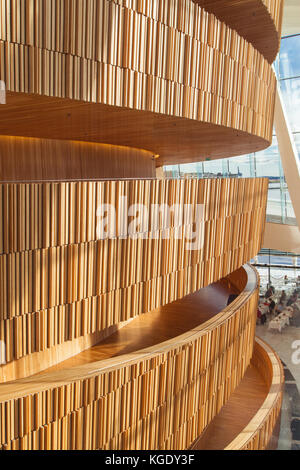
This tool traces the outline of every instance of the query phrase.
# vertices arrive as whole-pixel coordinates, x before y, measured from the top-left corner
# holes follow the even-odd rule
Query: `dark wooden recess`
[[[6,102],[0,106],[0,450],[184,450],[210,435],[203,448],[250,449],[275,448],[280,417],[283,375],[278,356],[266,345],[255,339],[259,284],[258,273],[247,264],[260,251],[265,226],[268,180],[256,178],[177,179],[155,178],[157,166],[231,157],[263,150],[271,144],[277,79],[271,65],[279,48],[283,0],[0,0],[0,83]],[[110,234],[103,234],[103,209]],[[230,293],[237,297],[229,304]]]
[[[75,141],[71,141],[4,136],[0,136],[0,182],[35,181],[65,181],[102,179],[109,178],[113,179],[124,178],[150,178],[155,177],[155,160],[152,153],[138,149],[111,145]]]

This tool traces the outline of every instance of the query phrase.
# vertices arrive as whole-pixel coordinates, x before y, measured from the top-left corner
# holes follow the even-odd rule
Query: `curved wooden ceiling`
[[[281,34],[282,18],[282,13],[284,2],[283,0],[192,0],[207,11],[214,14],[218,18],[235,30],[250,43],[271,63],[275,60],[276,56],[279,51]]]
[[[8,94],[0,124],[0,134],[62,139],[72,139],[131,146],[145,149],[161,156],[157,164],[188,162],[238,155],[264,149],[271,143],[274,107],[275,77],[265,57],[235,31],[190,0],[175,5],[172,0],[161,2],[150,0],[133,5],[125,0],[56,3],[58,2],[32,3],[33,8],[26,10],[26,21],[22,20],[24,11],[14,3],[0,1],[4,21],[0,30],[0,52],[1,56],[0,79],[5,81]]]
[[[27,94],[13,93],[9,92],[7,99],[8,103],[5,107],[5,113],[0,113],[0,134],[29,137],[96,142],[140,148],[152,152],[158,166],[179,162],[186,163],[221,158],[258,151],[269,146],[269,140],[254,135],[250,132],[245,132],[233,129],[229,126],[219,126],[190,119],[185,119],[175,116],[169,116],[162,114],[117,107],[80,101]]]

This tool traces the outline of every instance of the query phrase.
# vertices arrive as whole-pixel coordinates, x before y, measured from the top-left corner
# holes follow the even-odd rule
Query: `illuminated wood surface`
[[[0,131],[2,135],[14,135],[49,139],[76,140],[117,145],[140,148],[159,156],[155,161],[158,166],[175,163],[187,163],[193,161],[201,161],[207,158],[214,159],[256,152],[270,145],[270,141],[252,134],[252,112],[248,121],[248,130],[240,131],[231,129],[230,119],[228,114],[227,126],[215,126],[209,123],[170,115],[111,106],[66,99],[20,93],[7,92],[7,105],[1,105],[5,113],[0,114]]]
[[[39,139],[9,136],[0,136],[0,182],[12,182],[51,181],[84,180],[128,178],[150,178],[155,177],[155,163],[153,153],[134,148],[75,141]]]
[[[224,279],[202,289],[181,299],[168,304],[153,311],[144,314],[136,318],[123,328],[105,340],[86,351],[75,356],[70,359],[59,364],[50,369],[50,371],[67,369],[125,354],[129,354],[145,348],[151,347],[185,333],[213,318],[216,315],[225,309],[230,294],[240,294],[246,286],[247,278],[242,267],[235,274],[241,282],[240,289],[236,288],[229,280]]]
[[[88,140],[142,148],[162,156],[159,164],[233,155],[263,149],[271,143],[274,110],[275,76],[269,63],[256,49],[233,29],[189,0],[178,2],[173,0],[137,2],[99,1],[65,2],[40,2],[32,0],[27,10],[27,21],[23,21],[25,4],[21,2],[6,2],[2,0],[0,40],[0,79],[5,81],[8,93],[4,120],[0,122],[0,134],[29,136],[59,139]],[[89,108],[88,113],[101,113],[106,123],[113,123],[110,107],[118,107],[123,119],[123,126],[116,120],[112,127],[118,125],[117,137],[106,124],[99,133],[99,117],[95,122],[92,117],[88,120],[89,130],[78,137],[74,129],[68,131],[66,127],[75,125],[83,106],[72,103],[73,119],[68,126],[71,103],[66,102],[61,115],[58,101],[52,119],[40,121],[36,108],[39,102],[35,96],[31,110],[27,100],[26,107],[29,120],[22,113],[23,97],[18,93],[39,94],[43,114],[48,103],[46,97],[60,98],[98,104]],[[177,133],[177,125],[183,135],[188,128],[188,137],[192,142],[194,129],[198,153],[187,152],[184,142],[174,155],[175,144],[164,145]],[[156,132],[156,125],[163,128],[164,142],[157,131],[151,138],[151,129]],[[7,22],[6,17],[11,17],[13,21]],[[16,101],[19,109],[15,109]]]
[[[256,338],[253,357],[242,381],[220,412],[212,421],[202,435],[192,447],[193,450],[262,450],[269,449],[276,450],[278,442],[278,436],[276,426],[280,416],[284,381],[283,370],[280,359],[269,346],[258,338]]]
[[[234,29],[264,55],[264,56],[271,64],[275,59],[280,47],[282,20],[284,0],[225,0],[192,0],[196,3],[202,6],[205,10],[214,14],[219,19],[227,24]]]
[[[264,229],[268,184],[267,179],[173,180],[152,180],[155,165],[228,157],[257,151],[271,144],[276,80],[270,64],[278,48],[282,11],[282,0],[247,0],[247,12],[255,12],[257,22],[241,16],[241,2],[210,2],[214,15],[191,0],[0,0],[0,80],[5,81],[7,104],[0,106],[0,353],[8,361],[0,367],[0,449],[185,449],[191,446],[223,408],[243,378],[252,359],[259,283],[255,271],[244,265],[260,251]],[[238,434],[231,445],[235,448],[266,448],[278,420],[282,393],[275,387],[282,379],[274,358],[257,347],[252,363],[272,390],[244,433]],[[166,208],[152,227],[141,222],[136,239],[132,239],[120,216],[128,213],[119,196],[128,196],[128,206],[142,203],[153,217],[151,204],[189,204],[195,215],[197,204],[205,205],[201,225],[204,243],[191,252],[177,233],[189,233],[195,225],[166,215]],[[97,209],[102,202],[116,207],[118,233],[102,241],[97,232]],[[230,306],[225,305],[230,291],[240,294]],[[266,47],[260,47],[263,33]]]
[[[191,444],[223,406],[244,375],[251,359],[255,329],[258,286],[255,272],[249,267],[245,267],[248,279],[247,284],[237,299],[230,305],[204,323],[180,335],[163,342],[144,349],[97,362],[88,363],[70,368],[41,374],[0,386],[0,396],[1,428],[0,441],[5,449],[82,449],[100,448],[105,449],[185,449]],[[184,308],[184,300],[178,306],[180,311],[197,304],[197,296],[192,296]],[[28,412],[21,418],[24,406]],[[133,322],[122,330],[120,334],[127,328],[132,328]],[[180,332],[175,327],[175,336]]]
[[[1,7],[0,39],[15,43],[20,43],[49,50],[62,52],[84,57],[100,60],[107,55],[102,49],[103,31],[96,25],[108,11],[114,15],[122,17],[136,12],[185,33],[196,31],[197,25],[191,23],[190,18],[201,16],[207,21],[212,17],[211,13],[251,43],[272,63],[275,59],[280,38],[282,15],[283,0],[210,0],[191,0],[204,8],[199,8],[187,0],[149,0],[141,2],[136,0],[111,0],[111,6],[107,2],[95,0],[85,1],[64,0],[63,4],[59,2],[43,0],[30,0],[25,3],[21,0],[1,0]],[[108,54],[117,54],[112,43],[108,50]],[[203,37],[211,32],[206,30],[201,33]],[[264,44],[262,40],[263,32],[265,37]],[[271,46],[276,52],[272,54]],[[129,32],[124,28],[124,34]]]
[[[76,352],[98,339],[97,333],[185,296],[226,276],[254,257],[260,250],[265,223],[265,212],[268,183],[266,179],[240,179],[194,180],[146,180],[58,183],[0,184],[1,217],[0,236],[0,338],[6,345],[6,366],[0,367],[0,380],[4,381],[27,375],[44,367],[46,358],[54,365],[59,353],[60,361],[70,357],[70,341],[77,341]],[[177,204],[184,214],[184,204],[190,204],[194,212],[197,204],[204,205],[203,219],[196,239],[201,242],[197,249],[188,251],[186,235],[191,228],[187,220],[167,216],[166,208]],[[99,240],[97,233],[97,209],[101,203],[112,204],[116,207],[117,232],[114,238]],[[149,225],[140,225],[134,239],[128,231],[128,225],[122,222],[121,217],[134,203],[143,203],[148,211],[148,221],[156,221]],[[164,204],[164,210],[156,219],[152,205],[157,203]],[[120,196],[128,196],[128,209],[124,205]],[[86,337],[82,344],[77,339]],[[48,349],[53,351],[52,358]],[[183,236],[178,238],[180,230]]]

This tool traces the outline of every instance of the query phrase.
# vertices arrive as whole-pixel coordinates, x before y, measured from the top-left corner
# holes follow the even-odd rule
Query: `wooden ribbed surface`
[[[182,298],[137,317],[115,333],[87,350],[47,370],[47,372],[72,368],[104,360],[126,354],[134,353],[139,350],[151,347],[185,333],[199,326],[213,318],[227,307],[228,299],[230,294],[239,295],[247,285],[248,280],[246,271],[241,268],[229,276]]]
[[[146,349],[100,362],[38,375],[31,378],[0,386],[0,410],[1,416],[0,441],[4,449],[185,449],[192,443],[221,408],[240,381],[249,365],[252,353],[255,328],[258,287],[255,273],[251,268],[245,267],[249,281],[238,299],[214,318],[178,337]]]
[[[267,179],[195,180],[156,180],[21,184],[4,184],[0,186],[0,206],[2,223],[0,227],[0,313],[0,339],[6,342],[7,363],[105,329],[180,298],[231,273],[259,253],[264,228],[267,191]],[[134,203],[143,203],[147,208],[156,203],[172,205],[178,203],[181,208],[186,204],[204,204],[203,227],[203,248],[187,252],[186,238],[176,239],[179,230],[189,230],[186,222],[167,217],[163,212],[154,225],[141,227],[135,240],[118,224],[118,235],[115,239],[97,240],[96,228],[97,222],[96,212],[101,202],[116,204],[117,221],[127,211],[117,198],[128,195],[128,208]],[[18,374],[27,374],[24,364]],[[153,213],[149,209],[149,221],[154,220]],[[2,367],[2,380],[8,378]],[[60,360],[66,358],[62,350]]]
[[[256,337],[255,353],[252,360],[253,365],[259,371],[268,387],[268,394],[263,404],[256,414],[244,430],[241,436],[237,436],[235,440],[225,449],[232,450],[240,448],[244,450],[276,449],[279,435],[278,423],[280,423],[282,402],[284,385],[284,376],[283,367],[280,359],[270,346],[260,339]]]
[[[206,12],[190,0],[179,2],[173,0],[134,2],[84,0],[80,2],[46,2],[35,0],[28,2],[6,2],[2,1],[2,14],[0,39],[0,79],[5,80],[8,92],[29,93],[121,107],[127,111],[127,134],[131,135],[131,144],[126,143],[127,135],[119,136],[118,144],[140,146],[134,135],[135,128],[139,126],[140,111],[148,111],[150,116],[142,116],[151,123],[151,113],[175,118],[187,118],[203,125],[199,127],[198,158],[219,156],[219,150],[212,145],[211,131],[219,141],[226,138],[226,131],[232,130],[227,149],[223,144],[223,152],[237,154],[235,131],[242,132],[239,136],[240,144],[244,144],[244,154],[249,148],[249,134],[253,136],[252,150],[263,148],[271,142],[274,106],[275,76],[268,62],[253,46],[213,15]],[[7,121],[0,125],[1,134],[28,135],[27,123],[23,121],[23,131],[10,128]],[[156,151],[162,158],[161,163],[178,160],[169,149],[160,144]],[[170,121],[164,131],[171,138],[174,129]],[[10,110],[10,95],[5,109]],[[95,140],[87,135],[82,140]],[[154,150],[155,143],[153,148],[144,146],[148,150]],[[37,136],[33,128],[31,136]],[[182,159],[187,159],[188,155],[182,155]],[[6,16],[12,19],[6,23]],[[109,112],[105,118],[110,119]],[[134,114],[130,110],[139,111]]]
[[[0,114],[0,133],[8,136],[12,135],[50,139],[74,140],[103,143],[144,149],[161,157],[156,159],[157,166],[179,162],[201,161],[205,158],[218,158],[229,157],[248,153],[266,148],[270,143],[266,140],[242,131],[233,131],[231,127],[217,127],[212,124],[197,121],[168,115],[130,109],[66,99],[20,93],[7,92],[7,104],[1,108],[6,111]]]
[[[203,8],[192,5],[189,0],[148,0],[144,1],[132,0],[109,0],[111,5],[103,0],[86,0],[78,2],[78,0],[65,0],[61,2],[53,0],[1,0],[0,40],[34,46],[40,48],[98,60],[102,61],[103,57],[114,54],[117,56],[120,52],[114,50],[114,44],[107,45],[109,53],[103,52],[102,44],[106,31],[99,27],[103,16],[112,14],[118,16],[121,23],[123,18],[136,12],[144,16],[185,33],[193,34],[198,25],[191,22],[194,16],[203,16],[205,30],[201,32],[201,37],[212,39],[209,23],[213,13],[218,19],[225,22],[231,29],[235,30],[263,54],[270,54],[269,48],[271,42],[276,49],[280,37],[283,0],[191,0]],[[130,35],[130,29],[124,24],[124,33]],[[261,37],[265,34],[265,45],[262,44]],[[274,61],[275,57],[267,57],[270,62]],[[134,15],[131,20],[135,21]],[[276,31],[277,37],[273,36]],[[134,44],[139,47],[138,43]]]
[[[227,24],[234,29],[264,55],[264,56],[271,64],[275,59],[280,47],[282,21],[284,0],[192,0],[196,3],[202,6],[207,11],[216,15],[216,17]]]
[[[284,378],[281,361],[271,348],[258,338],[256,338],[251,364],[247,370],[243,379],[226,404],[192,447],[193,450],[256,450],[277,449],[279,433],[277,428],[280,421],[280,414],[283,390]]]
[[[256,274],[250,268],[231,274],[259,252],[264,229],[268,181],[263,179],[161,181],[153,180],[109,181],[83,181],[97,178],[148,177],[153,174],[152,154],[159,165],[243,154],[265,148],[272,140],[275,76],[266,58],[229,25],[189,0],[0,0],[0,80],[6,81],[7,105],[1,105],[0,136],[0,179],[9,181],[0,184],[0,344],[8,362],[0,368],[0,449],[184,449],[190,446],[224,405],[243,377],[252,357],[258,290]],[[140,225],[137,239],[131,239],[119,218],[128,211],[118,201],[119,195],[128,196],[128,204],[144,204],[153,216],[150,204],[190,204],[194,213],[198,204],[204,204],[203,228],[204,245],[190,252],[176,234],[191,230],[191,222],[163,216],[152,226]],[[179,304],[172,337],[164,337],[159,309],[206,286],[216,293],[210,318],[202,325],[194,320],[183,328],[184,308],[196,307],[201,295]],[[118,232],[109,240],[98,240],[96,211],[101,202],[116,206]],[[153,312],[152,327],[157,319],[157,342],[140,351],[149,316],[140,318],[145,312]],[[217,296],[224,300],[231,288],[241,292],[237,300],[217,314]],[[143,332],[129,352],[126,340],[142,322]],[[277,28],[281,13],[271,10],[270,20]],[[79,353],[73,368],[60,363]],[[94,350],[92,346],[121,328],[120,333],[105,341]],[[132,147],[125,149],[108,148],[103,154],[104,144]],[[102,359],[84,362],[85,353]],[[273,419],[265,419],[262,426],[273,427]],[[101,146],[67,141],[101,142]],[[28,141],[25,137],[56,140]],[[244,445],[252,446],[252,435]],[[109,356],[101,357],[103,346]],[[54,365],[57,370],[41,371]]]

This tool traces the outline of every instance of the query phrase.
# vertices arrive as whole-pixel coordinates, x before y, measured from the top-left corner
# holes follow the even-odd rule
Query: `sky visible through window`
[[[201,155],[199,155],[199,163],[176,165],[165,167],[166,176],[177,177],[186,175],[202,177],[269,177],[270,181],[267,213],[270,220],[280,223],[296,223],[295,216],[284,177],[275,131],[272,144],[268,149],[258,153],[225,159],[201,162]],[[300,158],[300,35],[282,38],[280,52],[274,66],[275,71],[279,81],[284,104],[289,122]]]

